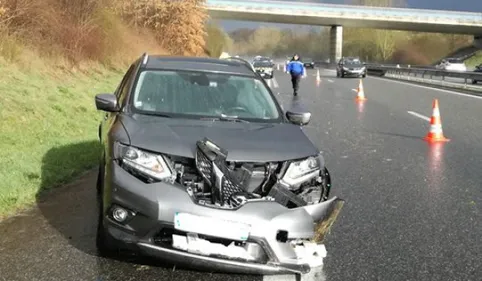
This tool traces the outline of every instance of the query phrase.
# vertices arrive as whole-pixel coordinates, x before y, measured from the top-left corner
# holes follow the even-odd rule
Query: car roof
[[[247,64],[248,63],[237,58],[227,59],[222,59],[202,57],[178,56],[149,55],[146,63],[143,65],[144,69],[169,70],[181,70],[194,71],[213,72],[231,74],[250,76],[255,77],[256,75],[254,71]]]

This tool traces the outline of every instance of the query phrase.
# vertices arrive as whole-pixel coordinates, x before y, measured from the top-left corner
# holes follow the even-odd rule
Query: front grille
[[[237,183],[236,179],[232,174],[227,165],[225,160],[226,156],[213,151],[209,151],[209,148],[202,142],[198,142],[198,147],[196,153],[196,165],[203,178],[211,187],[212,197],[213,203],[227,204],[231,196],[236,193],[244,192],[244,189]],[[217,175],[214,168],[215,164],[218,169],[218,173]],[[205,154],[208,153],[211,157]]]
[[[203,177],[208,183],[209,185],[213,184],[211,182],[211,177],[213,170],[213,163],[208,158],[201,150],[197,149],[196,156],[196,165],[199,171]]]

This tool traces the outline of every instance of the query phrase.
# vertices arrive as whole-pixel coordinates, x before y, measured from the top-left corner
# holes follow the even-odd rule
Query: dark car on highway
[[[268,79],[272,79],[274,76],[274,63],[273,63],[268,60],[259,60],[253,62],[253,66],[256,72],[262,77]]]
[[[99,136],[102,147],[97,184],[98,203],[97,248],[102,255],[116,254],[120,250],[134,251],[177,264],[233,272],[260,274],[304,274],[321,265],[325,252],[323,237],[345,202],[337,197],[328,198],[331,187],[330,175],[320,151],[305,134],[302,127],[310,122],[311,114],[297,107],[284,112],[268,85],[253,69],[248,61],[234,58],[218,59],[191,57],[150,56],[145,54],[131,65],[114,93],[98,94],[95,98],[96,108],[106,113],[99,127]]]
[[[366,66],[359,58],[355,57],[347,57],[340,59],[340,60],[337,65],[336,71],[337,77],[341,77],[343,78],[349,76],[361,77],[365,78],[367,74],[367,70]]]
[[[477,66],[476,66],[474,70],[474,72],[481,73],[482,75],[482,64],[481,64]],[[480,80],[476,79],[472,79],[472,84],[476,84],[481,81],[482,81],[482,79]]]
[[[314,60],[313,60],[310,58],[304,58],[306,59],[302,59],[302,61],[304,65],[305,68],[309,68],[313,69],[315,68],[315,64]]]

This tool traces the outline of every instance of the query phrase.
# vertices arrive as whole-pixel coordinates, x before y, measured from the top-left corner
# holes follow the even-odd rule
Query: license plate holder
[[[180,212],[176,212],[174,216],[174,223],[175,229],[191,233],[196,233],[216,237],[240,241],[246,241],[249,237],[251,229],[251,226],[247,224],[210,217],[201,216]]]

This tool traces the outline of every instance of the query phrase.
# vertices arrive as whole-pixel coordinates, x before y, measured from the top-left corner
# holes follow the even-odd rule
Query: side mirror
[[[99,94],[95,96],[95,101],[97,109],[100,110],[108,112],[115,112],[119,111],[119,110],[117,106],[117,98],[115,95],[111,94]]]
[[[310,112],[306,112],[289,110],[286,112],[286,116],[288,120],[292,123],[297,125],[304,126],[308,124],[310,122],[311,118],[311,114]]]

